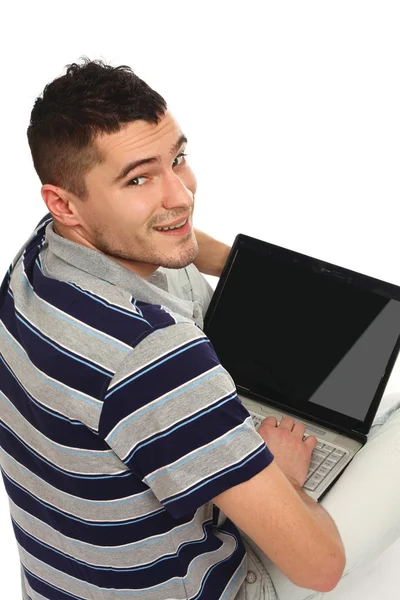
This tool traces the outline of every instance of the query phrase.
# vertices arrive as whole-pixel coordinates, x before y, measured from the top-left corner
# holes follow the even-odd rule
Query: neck
[[[53,231],[58,235],[75,243],[77,243],[103,254],[120,265],[146,280],[150,280],[153,274],[159,267],[159,265],[154,265],[142,262],[138,262],[113,256],[105,253],[98,249],[85,238],[81,236],[67,235],[71,233],[69,229],[66,231],[53,221]]]

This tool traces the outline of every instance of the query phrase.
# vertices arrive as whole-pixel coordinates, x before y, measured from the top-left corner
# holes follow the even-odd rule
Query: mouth
[[[191,226],[188,217],[182,220],[178,221],[171,224],[160,227],[154,227],[153,229],[163,235],[174,236],[181,236],[185,235],[191,231]]]
[[[161,227],[155,227],[153,228],[157,231],[168,231],[182,228],[187,222],[188,220],[187,218],[182,221],[169,225]]]

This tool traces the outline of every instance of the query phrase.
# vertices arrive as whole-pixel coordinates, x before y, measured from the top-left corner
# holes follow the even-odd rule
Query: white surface
[[[331,592],[324,595],[324,600],[358,600],[397,600],[400,596],[399,577],[398,566],[400,562],[400,540],[392,544],[378,559],[373,562],[364,565],[352,572]]]
[[[186,3],[126,1],[103,7],[100,2],[70,0],[66,6],[38,0],[32,3],[9,3],[2,8],[4,31],[0,41],[3,59],[0,104],[2,118],[2,217],[0,223],[0,271],[2,275],[22,243],[45,212],[25,135],[33,102],[46,83],[64,72],[64,65],[78,60],[81,55],[104,59],[114,65],[128,64],[166,99],[189,139],[189,159],[198,178],[196,225],[230,244],[238,232],[246,233],[400,285],[398,226],[400,143],[400,94],[398,72],[400,49],[398,2],[358,0],[258,2],[190,2]],[[400,597],[399,542],[376,563],[348,577],[348,586],[334,600],[394,599]],[[4,490],[0,490],[0,508],[2,597],[12,600],[20,599],[18,561]],[[400,391],[400,378],[397,368],[386,391]]]

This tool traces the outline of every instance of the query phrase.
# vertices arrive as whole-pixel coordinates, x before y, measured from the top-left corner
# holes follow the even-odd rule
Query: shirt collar
[[[42,251],[46,253],[46,260],[51,266],[52,275],[57,278],[57,266],[62,266],[63,278],[67,275],[71,282],[76,269],[83,271],[92,277],[106,281],[129,292],[136,300],[163,306],[172,312],[196,322],[202,329],[203,325],[203,317],[196,303],[176,297],[168,292],[168,279],[166,273],[160,268],[155,271],[148,281],[102,253],[65,238],[55,233],[52,221],[47,226],[45,232],[45,243]]]

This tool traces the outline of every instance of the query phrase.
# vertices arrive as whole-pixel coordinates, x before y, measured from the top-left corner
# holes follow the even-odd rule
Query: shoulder
[[[135,346],[156,330],[170,327],[177,324],[179,317],[160,305],[137,301],[128,291],[101,279],[76,272],[73,280],[52,278],[45,270],[39,260],[31,262],[24,271],[17,267],[13,281],[13,291],[26,315],[32,315],[32,320],[40,330],[68,350],[100,367],[103,372],[112,374]]]
[[[216,367],[220,370],[220,364],[212,346],[207,337],[197,325],[191,321],[185,319],[177,323],[164,323],[147,331],[132,345],[131,350],[120,364],[113,379],[108,386],[108,392],[115,389],[122,379],[128,381],[133,374],[137,374],[135,386],[139,387],[141,380],[148,389],[154,388],[154,392],[162,385],[172,386],[175,379],[175,383],[186,381],[192,377]],[[142,313],[146,316],[146,312]]]

